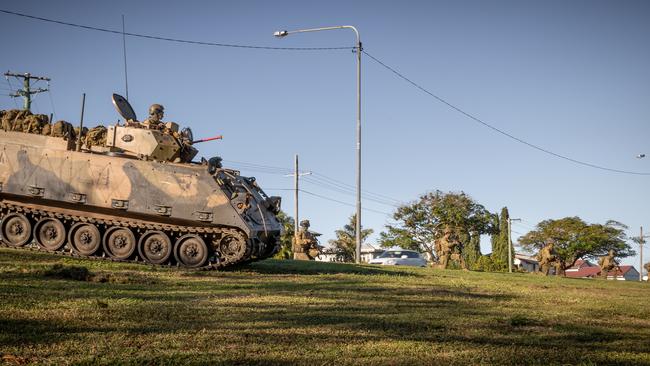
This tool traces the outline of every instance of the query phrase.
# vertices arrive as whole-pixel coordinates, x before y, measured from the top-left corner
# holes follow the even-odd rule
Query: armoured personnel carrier
[[[220,158],[192,162],[197,153],[191,131],[187,128],[179,131],[177,124],[146,120],[139,123],[129,103],[118,95],[113,95],[113,101],[126,124],[92,129],[84,135],[83,127],[75,132],[71,125],[59,122],[51,126],[48,120],[33,128],[32,123],[15,123],[17,113],[3,112],[0,134],[0,233],[3,244],[13,247],[37,246],[41,250],[69,253],[85,257],[97,257],[162,265],[176,265],[193,268],[218,268],[271,256],[278,250],[281,226],[276,216],[280,209],[280,198],[267,196],[252,177],[241,176],[238,171],[221,167]],[[99,143],[91,140],[93,131],[101,137]]]

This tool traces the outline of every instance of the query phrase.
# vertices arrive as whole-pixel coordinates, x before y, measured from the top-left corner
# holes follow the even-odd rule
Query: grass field
[[[551,278],[528,274],[503,274],[269,260],[226,272],[192,272],[135,265],[64,258],[40,253],[0,249],[0,354],[5,364],[45,363],[50,364],[307,364],[311,365],[356,364],[650,364],[650,285],[641,283]]]

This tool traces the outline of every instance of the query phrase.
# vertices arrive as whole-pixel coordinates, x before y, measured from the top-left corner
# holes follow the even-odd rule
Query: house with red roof
[[[598,265],[585,260],[580,259],[571,267],[565,270],[565,276],[572,278],[594,278],[599,276],[601,271],[600,267]]]
[[[598,265],[586,260],[578,260],[573,266],[565,271],[565,276],[572,278],[595,278],[601,276],[601,269]],[[618,270],[608,273],[607,279],[612,280],[630,280],[635,281],[639,279],[639,273],[633,266],[627,265],[621,265]]]
[[[617,271],[608,273],[607,279],[625,280],[632,281],[639,281],[639,273],[633,266],[629,265],[621,265]]]

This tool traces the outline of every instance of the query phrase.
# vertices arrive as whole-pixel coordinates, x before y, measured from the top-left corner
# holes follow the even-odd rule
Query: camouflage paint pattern
[[[4,200],[36,203],[52,207],[63,207],[86,212],[123,217],[131,217],[154,222],[198,226],[220,226],[238,228],[250,238],[273,245],[281,230],[281,225],[274,215],[279,209],[279,199],[267,197],[252,178],[241,177],[237,171],[219,168],[214,174],[208,173],[208,165],[193,163],[175,163],[159,157],[158,161],[151,161],[151,156],[143,155],[142,151],[132,154],[124,150],[119,154],[112,154],[105,147],[103,152],[74,152],[74,141],[67,141],[61,138],[20,132],[0,131],[0,197]],[[126,134],[144,134],[163,144],[174,143],[175,139],[151,135],[152,130],[118,127]],[[154,151],[160,147],[154,145],[147,147]],[[160,151],[171,151],[167,147]]]

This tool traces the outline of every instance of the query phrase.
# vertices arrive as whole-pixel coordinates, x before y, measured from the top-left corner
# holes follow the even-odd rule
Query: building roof
[[[591,263],[587,261],[580,260],[581,263],[576,262],[576,265],[570,268],[565,271],[565,276],[573,278],[590,278],[595,277],[601,275],[601,268],[597,265]],[[620,270],[609,272],[607,277],[623,277],[631,271],[638,273],[634,267],[630,265],[619,265]]]
[[[575,268],[573,267],[565,271],[565,276],[573,278],[586,278],[595,277],[599,275],[601,271],[600,267],[596,266],[586,266],[579,268]]]
[[[618,268],[621,269],[614,272],[610,272],[609,271],[608,276],[624,276],[629,272],[632,270],[633,270],[638,273],[634,267],[630,265],[622,265]]]
[[[598,265],[586,260],[579,259],[575,262],[574,266],[571,267],[571,269],[575,268],[577,269],[585,267],[598,267]]]
[[[519,259],[520,261],[524,261],[532,263],[538,263],[538,261],[536,258],[536,257],[523,254],[519,253],[515,253],[514,257],[515,259]]]
[[[383,252],[386,250],[385,249],[369,244],[363,244],[361,248],[361,253],[374,253]]]

